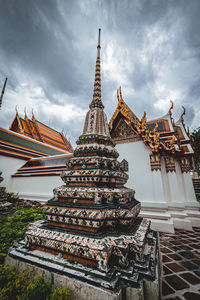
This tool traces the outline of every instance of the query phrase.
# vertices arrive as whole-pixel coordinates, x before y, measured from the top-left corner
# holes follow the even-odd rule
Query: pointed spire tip
[[[101,49],[100,42],[101,28],[99,28],[98,39],[97,52],[97,57],[100,57],[100,47]]]

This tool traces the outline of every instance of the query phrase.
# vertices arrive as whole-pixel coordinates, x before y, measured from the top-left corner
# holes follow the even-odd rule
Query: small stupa
[[[77,146],[74,152],[74,157],[68,161],[66,170],[61,176],[65,185],[54,189],[54,198],[44,206],[46,221],[39,221],[30,225],[25,235],[25,243],[28,250],[22,244],[20,253],[26,253],[26,257],[31,252],[41,260],[45,259],[45,255],[50,254],[50,261],[56,264],[59,258],[62,266],[67,265],[67,272],[70,276],[97,286],[102,286],[114,290],[128,285],[136,287],[140,286],[143,279],[154,280],[156,263],[157,247],[157,233],[150,230],[150,221],[138,217],[141,205],[134,197],[135,191],[124,186],[128,179],[128,175],[124,171],[124,164],[117,160],[119,155],[110,136],[107,119],[101,97],[100,48],[100,29],[99,29],[95,75],[93,97],[85,121],[83,132],[77,141]],[[62,272],[66,272],[64,266]]]

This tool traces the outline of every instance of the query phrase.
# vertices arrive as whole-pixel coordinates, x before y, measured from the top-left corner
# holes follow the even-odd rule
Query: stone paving
[[[190,231],[176,230],[175,234],[160,233],[160,245],[162,264],[162,273],[163,277],[162,284],[162,299],[169,300],[177,300],[181,299],[192,300],[200,299],[200,228],[194,228],[193,232]]]

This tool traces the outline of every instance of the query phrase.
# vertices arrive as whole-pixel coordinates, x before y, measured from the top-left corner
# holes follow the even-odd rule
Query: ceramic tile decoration
[[[157,249],[157,233],[150,230],[150,221],[138,217],[141,206],[134,196],[136,191],[124,186],[128,179],[128,175],[124,171],[124,162],[120,163],[117,159],[119,155],[115,149],[115,145],[110,136],[107,120],[101,98],[100,53],[100,31],[97,49],[97,56],[93,98],[86,116],[83,132],[77,142],[77,146],[74,152],[74,157],[69,159],[66,171],[61,174],[64,185],[54,189],[54,198],[44,206],[45,221],[38,221],[30,225],[25,235],[25,241],[28,253],[35,250],[53,255],[71,263],[82,265],[82,272],[90,267],[90,272],[100,272],[102,277],[108,280],[107,287],[114,289],[127,284],[139,286],[143,277],[153,280],[155,276]],[[82,279],[86,280],[83,274]]]

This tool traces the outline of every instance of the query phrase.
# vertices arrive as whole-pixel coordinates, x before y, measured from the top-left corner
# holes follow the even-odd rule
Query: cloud
[[[0,0],[0,34],[1,38],[0,51],[0,82],[2,87],[4,78],[8,76],[8,83],[3,102],[0,120],[0,126],[9,127],[14,116],[16,103],[21,113],[26,106],[29,113],[34,108],[36,118],[58,130],[64,129],[71,138],[73,145],[81,133],[83,126],[85,113],[92,98],[98,28],[102,27],[102,96],[108,118],[112,116],[117,104],[116,93],[117,88],[121,85],[124,99],[137,116],[141,117],[146,110],[148,119],[158,118],[167,112],[170,106],[169,100],[174,100],[174,116],[175,120],[179,117],[182,111],[181,105],[185,106],[188,113],[185,117],[187,124],[192,128],[199,127],[199,114],[200,108],[199,97],[200,63],[200,37],[199,33],[200,21],[198,13],[200,8],[200,2],[196,0],[190,1],[138,0],[110,1],[98,0],[74,1],[52,0],[47,1],[33,0],[18,0],[6,1]]]

